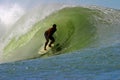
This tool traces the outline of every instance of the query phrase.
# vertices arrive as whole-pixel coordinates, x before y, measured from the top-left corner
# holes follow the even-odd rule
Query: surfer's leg
[[[51,47],[51,43],[52,45],[55,41],[54,37],[51,36],[50,38],[51,42],[50,41],[49,47]]]
[[[46,47],[49,41],[49,39],[47,39],[45,43],[44,50],[46,50]]]
[[[46,33],[44,35],[46,40],[44,48],[45,51],[46,49],[46,47],[49,41],[49,39]]]

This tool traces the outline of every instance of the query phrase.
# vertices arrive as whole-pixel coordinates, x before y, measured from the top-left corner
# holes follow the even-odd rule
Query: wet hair
[[[53,27],[56,27],[56,24],[53,24]]]

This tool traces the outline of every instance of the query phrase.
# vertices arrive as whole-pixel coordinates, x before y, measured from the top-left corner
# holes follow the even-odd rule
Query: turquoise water
[[[120,56],[120,30],[120,22],[119,24],[120,17],[119,10],[110,9],[106,8],[94,7],[89,8],[81,7],[66,7],[61,9],[54,12],[48,16],[41,20],[37,22],[24,34],[18,35],[20,36],[15,36],[11,38],[7,45],[4,48],[3,54],[1,59],[0,60],[1,63],[0,68],[1,76],[0,74],[0,79],[3,80],[14,80],[18,79],[23,80],[103,80],[107,79],[116,80],[120,79],[119,74],[120,76],[120,62],[119,64]],[[54,36],[56,40],[55,45],[52,49],[45,54],[43,55],[39,55],[38,53],[40,48],[43,48],[45,40],[43,35],[44,31],[50,27],[53,23],[57,23],[57,31]],[[19,20],[24,21],[24,17]]]

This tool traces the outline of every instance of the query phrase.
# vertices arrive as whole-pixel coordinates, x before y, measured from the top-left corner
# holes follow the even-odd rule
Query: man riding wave
[[[53,44],[55,41],[54,37],[53,36],[53,35],[56,31],[57,30],[56,27],[58,25],[54,24],[53,24],[52,28],[49,28],[49,29],[45,31],[44,35],[46,40],[44,48],[45,51],[46,49],[46,47],[49,41],[50,39],[51,41],[49,45],[50,48],[52,43]]]

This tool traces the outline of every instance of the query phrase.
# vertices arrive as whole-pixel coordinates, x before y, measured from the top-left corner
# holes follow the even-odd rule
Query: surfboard
[[[47,47],[45,51],[44,48],[40,49],[38,53],[39,54],[44,54],[50,50],[51,48],[52,47]]]
[[[44,50],[44,45],[43,47],[39,49],[38,54],[44,54],[51,50],[51,48],[55,45],[53,44],[52,43],[52,47],[46,46],[46,50]]]

